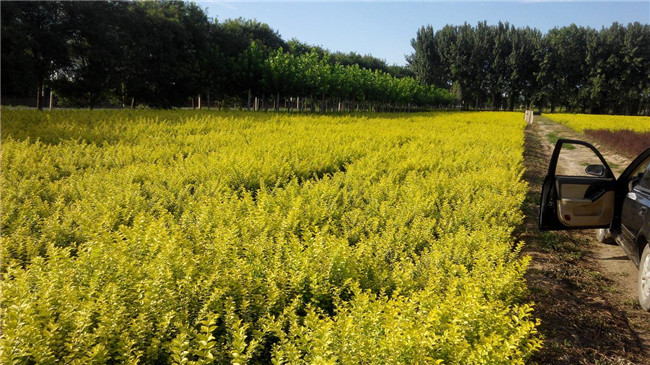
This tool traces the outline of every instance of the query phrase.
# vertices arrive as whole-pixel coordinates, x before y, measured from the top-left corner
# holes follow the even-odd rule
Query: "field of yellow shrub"
[[[522,258],[511,231],[521,223],[526,184],[521,180],[524,120],[518,113],[458,113],[325,116],[197,111],[36,111],[2,110],[2,239],[1,363],[175,363],[179,364],[252,363],[381,363],[520,364],[540,346],[530,305],[524,302],[526,258]]]
[[[650,117],[644,116],[628,116],[606,115],[574,114],[545,114],[546,117],[554,121],[565,125],[579,132],[586,130],[629,130],[637,132],[650,132]]]

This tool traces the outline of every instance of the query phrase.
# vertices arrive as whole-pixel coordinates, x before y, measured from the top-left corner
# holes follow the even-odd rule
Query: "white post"
[[[525,115],[525,119],[528,125],[529,124],[533,124],[534,120],[534,112],[531,110],[526,110]]]
[[[50,89],[49,102],[49,110],[52,110],[53,108],[53,97],[54,93],[52,89]]]
[[[199,94],[197,98],[198,99],[197,103],[198,109],[201,109],[201,94]]]

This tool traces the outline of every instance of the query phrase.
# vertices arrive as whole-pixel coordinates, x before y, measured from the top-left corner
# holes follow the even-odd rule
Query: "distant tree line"
[[[341,110],[400,110],[450,104],[454,99],[447,90],[417,82],[407,68],[387,65],[385,61],[366,55],[334,53],[293,40],[285,41],[270,26],[254,21],[239,19],[220,22],[208,18],[204,11],[194,3],[176,1],[148,2],[102,1],[98,2],[8,2],[2,1],[2,99],[4,105],[16,98],[30,98],[40,108],[47,105],[52,90],[59,105],[94,108],[99,105],[169,107],[194,105],[264,109],[295,108],[312,111]]]
[[[421,83],[451,90],[463,108],[513,109],[522,106],[543,109],[585,113],[650,114],[650,26],[634,23],[625,26],[617,23],[599,30],[574,25],[552,29],[546,34],[531,28],[516,28],[507,23],[492,25],[482,22],[476,25],[446,26],[436,32],[430,25],[420,28],[411,43],[415,51],[406,60]]]

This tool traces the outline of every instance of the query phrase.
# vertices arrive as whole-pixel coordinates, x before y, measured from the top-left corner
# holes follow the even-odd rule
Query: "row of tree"
[[[516,28],[507,23],[492,25],[482,22],[475,25],[447,26],[437,31],[430,26],[420,28],[411,43],[415,51],[406,59],[420,83],[450,89],[464,108],[512,109],[522,105],[528,107],[535,106],[541,110],[548,108],[553,112],[558,109],[581,113],[650,114],[650,25],[635,23],[626,26],[616,23],[600,30],[573,25],[550,30],[546,35],[532,28]]]
[[[191,105],[207,105],[236,106],[261,109],[286,107],[313,110],[392,110],[435,105],[448,105],[453,99],[448,91],[421,84],[411,77],[407,68],[387,65],[385,61],[373,57],[355,54],[331,53],[319,47],[312,47],[295,40],[285,41],[266,24],[240,19],[220,22],[208,18],[204,11],[194,3],[178,2],[137,2],[103,1],[99,2],[2,2],[2,94],[4,103],[14,97],[36,97],[36,105],[40,108],[47,90],[54,90],[60,105],[92,107],[108,103],[130,107],[141,105],[164,107]]]
[[[265,104],[267,94],[272,92],[274,109],[278,110],[281,104],[280,96],[294,96],[284,101],[290,111],[294,106],[302,110],[307,106],[312,112],[316,111],[316,103],[320,111],[331,110],[345,111],[358,110],[399,110],[412,109],[419,106],[447,105],[454,101],[449,92],[443,89],[419,84],[414,78],[408,77],[398,78],[379,70],[373,70],[361,67],[357,63],[345,66],[340,63],[332,63],[330,59],[314,50],[298,55],[278,49],[267,56],[254,42],[243,54],[242,61],[239,65],[253,82],[248,86],[248,95],[247,108],[251,108],[251,95],[262,95],[262,106],[255,102],[253,108],[266,108]]]
[[[448,26],[436,31],[430,26],[420,28],[412,42],[414,53],[407,57],[408,67],[388,66],[385,61],[366,55],[335,53],[294,40],[286,41],[266,24],[239,19],[220,22],[208,18],[204,11],[192,2],[2,2],[2,100],[4,104],[18,98],[34,98],[38,107],[42,107],[46,90],[54,90],[60,105],[93,107],[99,104],[107,105],[170,107],[201,104],[255,108],[293,108],[315,110],[388,110],[457,104],[463,108],[513,109],[520,107],[595,113],[650,114],[650,26],[636,23],[625,26],[616,23],[600,30],[574,26],[553,29],[546,34],[530,28],[515,28],[507,23]]]

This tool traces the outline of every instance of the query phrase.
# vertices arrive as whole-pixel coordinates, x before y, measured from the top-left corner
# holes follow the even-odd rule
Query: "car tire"
[[[609,244],[614,244],[616,243],[612,235],[610,234],[609,229],[602,228],[597,230],[597,240],[602,243]]]
[[[639,303],[644,310],[650,311],[650,244],[646,244],[644,248],[639,262],[638,285],[638,291]]]

